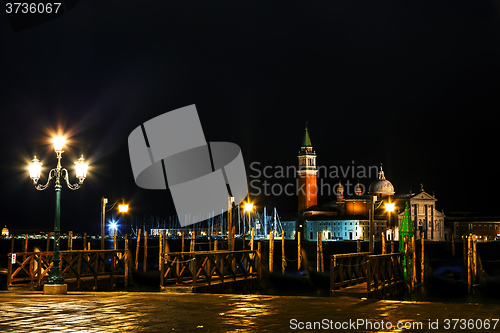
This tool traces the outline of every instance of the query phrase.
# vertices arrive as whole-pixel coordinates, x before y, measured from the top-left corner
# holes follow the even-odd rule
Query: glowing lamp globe
[[[119,212],[122,213],[126,213],[128,210],[129,205],[123,204],[122,204],[118,206]]]
[[[386,203],[384,204],[386,211],[390,212],[394,212],[395,210],[395,204],[393,203]]]
[[[251,203],[247,203],[244,205],[245,211],[247,211],[248,212],[252,210],[253,208],[253,204]]]
[[[79,161],[75,162],[76,176],[79,180],[81,184],[85,179],[87,174],[88,167],[88,164],[86,164],[82,155],[78,160]]]
[[[65,138],[60,136],[53,138],[54,150],[57,152],[62,152],[64,143],[65,143]]]
[[[33,180],[34,184],[37,184],[38,180],[39,179],[41,175],[41,170],[42,164],[34,155],[34,159],[31,161],[33,162],[29,164],[29,170],[30,178]]]

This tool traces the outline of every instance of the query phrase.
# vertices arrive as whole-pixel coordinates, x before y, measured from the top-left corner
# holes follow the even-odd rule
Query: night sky
[[[82,153],[92,165],[83,188],[75,192],[63,187],[61,227],[63,231],[71,230],[97,233],[99,229],[100,197],[108,197],[111,203],[122,197],[131,203],[131,216],[167,216],[176,214],[170,192],[145,190],[135,186],[128,154],[127,139],[130,132],[142,123],[160,114],[195,103],[207,141],[229,141],[241,146],[249,178],[256,173],[249,168],[251,162],[260,162],[262,166],[295,166],[307,121],[318,164],[326,167],[373,166],[383,164],[386,177],[393,183],[397,194],[419,191],[421,182],[427,192],[438,197],[437,209],[446,211],[491,211],[497,208],[496,192],[500,184],[497,164],[498,126],[500,99],[500,7],[496,1],[284,1],[280,2],[150,1],[115,1],[89,0],[80,2],[63,16],[33,28],[13,33],[5,13],[0,15],[0,111],[2,116],[1,203],[0,223],[17,230],[34,229],[49,231],[53,228],[55,196],[53,186],[44,192],[35,191],[27,172],[27,163],[36,155],[45,165],[41,183],[45,183],[48,170],[57,164],[49,135],[61,129],[71,138],[63,156],[63,165],[71,170],[71,180],[75,182],[73,163]],[[297,196],[261,196],[252,197],[258,207],[277,208],[281,214],[297,211]],[[270,184],[296,182],[291,174],[287,179],[269,179]],[[318,197],[319,205],[335,199],[333,195]],[[333,185],[339,178],[320,180]],[[368,187],[373,179],[359,179]]]

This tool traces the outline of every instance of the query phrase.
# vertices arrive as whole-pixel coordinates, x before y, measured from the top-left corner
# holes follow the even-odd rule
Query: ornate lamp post
[[[86,177],[88,166],[84,160],[83,155],[75,162],[76,176],[79,180],[79,182],[75,184],[71,184],[69,180],[69,173],[66,168],[62,168],[61,163],[64,141],[66,140],[62,137],[55,137],[53,141],[57,159],[57,166],[49,171],[47,182],[45,185],[38,184],[41,174],[41,168],[42,164],[35,156],[32,162],[29,166],[30,177],[33,181],[36,190],[41,191],[47,189],[52,180],[55,179],[56,202],[54,230],[54,244],[52,261],[53,265],[50,271],[47,284],[52,285],[57,285],[64,284],[64,280],[61,274],[60,266],[60,202],[62,185],[61,184],[61,178],[63,178],[70,189],[75,190],[79,189],[83,183]]]

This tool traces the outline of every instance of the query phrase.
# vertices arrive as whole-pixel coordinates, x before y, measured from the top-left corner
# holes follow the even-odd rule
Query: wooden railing
[[[383,298],[390,296],[395,296],[403,292],[404,279],[403,276],[403,253],[392,253],[394,254],[370,255],[368,258],[366,278],[367,286],[367,292],[370,297]]]
[[[360,253],[355,253],[336,255],[331,255],[330,260],[330,288],[331,292],[355,285],[366,283],[366,292],[368,297],[384,298],[388,296],[395,296],[403,292],[404,281],[403,274],[403,253],[398,253],[378,255],[373,255],[369,252],[364,252]]]
[[[330,279],[331,277],[330,288],[332,291],[356,284],[362,283],[366,281],[366,266],[370,252],[363,252],[359,253],[353,253],[347,254],[331,255],[330,265]]]
[[[128,255],[126,251],[122,250],[102,250],[80,251],[76,251],[61,251],[60,254],[61,259],[60,264],[62,276],[68,284],[76,281],[76,287],[79,288],[82,281],[93,280],[95,288],[99,279],[108,278],[112,288],[119,277],[124,280],[126,286],[128,279]],[[47,281],[52,264],[52,260],[53,252],[21,252],[16,254],[16,259],[14,265],[12,262],[12,254],[9,253],[7,284],[8,289],[22,288],[39,289]]]
[[[197,286],[229,283],[244,280],[257,279],[260,275],[260,264],[258,261],[257,251],[249,250],[241,251],[212,251],[164,253],[164,260],[161,261],[161,286],[167,286],[172,284],[190,286],[196,288]]]

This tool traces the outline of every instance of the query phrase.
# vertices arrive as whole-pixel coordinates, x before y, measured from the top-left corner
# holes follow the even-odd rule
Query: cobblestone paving
[[[186,332],[275,332],[296,331],[318,322],[323,326],[310,326],[310,331],[395,332],[493,332],[500,331],[500,323],[493,329],[494,319],[500,319],[500,305],[482,304],[458,304],[388,301],[366,300],[351,298],[295,297],[248,295],[176,294],[154,293],[123,293],[119,292],[93,293],[72,293],[62,296],[46,296],[36,292],[28,293],[0,292],[0,332],[165,332],[169,331]],[[473,319],[474,325],[461,329],[458,321],[454,331],[452,320],[449,329],[445,329],[445,319],[460,319],[466,321]],[[370,321],[373,326],[352,326],[358,320]],[[487,318],[491,324],[489,329],[483,329]],[[396,328],[398,322],[406,324],[407,328]],[[419,326],[409,327],[411,323],[423,323]],[[343,325],[344,329],[335,329],[335,325]],[[431,323],[437,322],[438,326],[431,327]],[[387,323],[394,326],[387,330]],[[482,330],[476,328],[481,323]],[[382,321],[386,324],[380,326]]]

